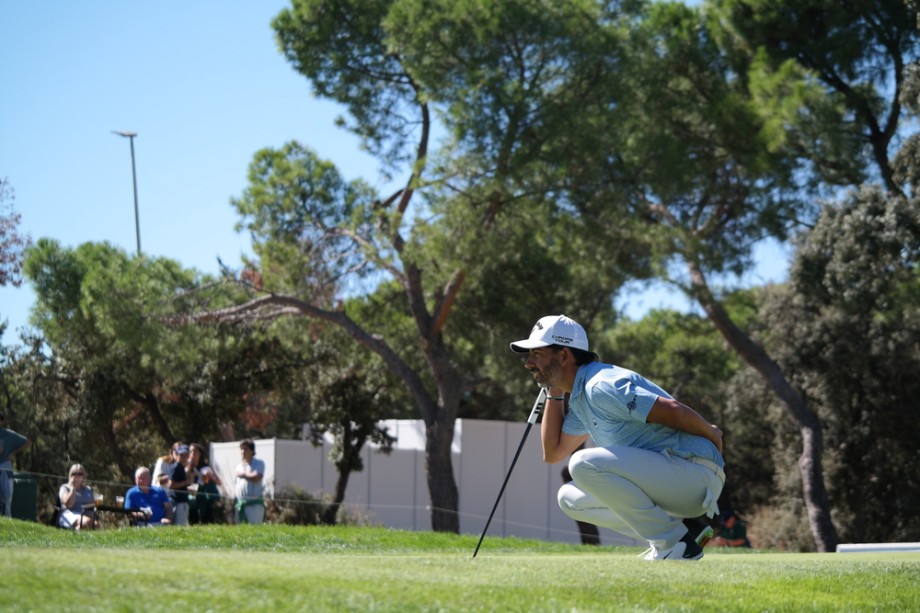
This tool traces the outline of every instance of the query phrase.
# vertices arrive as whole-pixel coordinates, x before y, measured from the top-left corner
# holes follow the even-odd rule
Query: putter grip
[[[546,388],[541,388],[540,392],[535,402],[529,417],[526,423],[532,424],[536,423],[545,405],[547,393]]]

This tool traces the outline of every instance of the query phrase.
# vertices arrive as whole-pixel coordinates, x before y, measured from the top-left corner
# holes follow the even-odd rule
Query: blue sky
[[[313,97],[309,83],[292,69],[277,49],[269,23],[288,0],[165,2],[150,3],[89,0],[82,2],[5,2],[0,9],[0,73],[4,89],[0,102],[0,177],[6,177],[15,192],[15,208],[22,216],[21,231],[35,239],[48,236],[71,248],[83,243],[107,241],[132,253],[136,250],[134,207],[129,140],[113,134],[113,130],[138,132],[135,142],[141,245],[147,256],[174,258],[184,266],[215,274],[218,257],[233,267],[249,249],[248,237],[233,230],[238,218],[228,203],[245,189],[247,168],[255,151],[296,139],[335,163],[346,179],[361,178],[384,189],[375,161],[360,150],[356,138],[333,124],[341,108]],[[15,342],[15,330],[25,324],[35,295],[26,284],[20,288],[0,288],[0,317],[10,324],[4,341]],[[634,291],[619,300],[630,316],[637,317],[650,307],[667,306],[686,310],[690,303],[658,288]],[[760,253],[761,266],[744,280],[751,285],[784,278],[786,253],[773,245]]]

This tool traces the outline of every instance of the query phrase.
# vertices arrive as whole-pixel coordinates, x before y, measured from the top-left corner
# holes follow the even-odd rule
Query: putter
[[[542,388],[537,398],[527,421],[527,425],[521,441],[512,461],[505,478],[479,540],[475,549],[472,557],[475,558],[482,543],[509,479],[512,471],[516,463],[524,445],[527,437],[533,425],[537,420],[544,407],[547,393],[546,388]]]

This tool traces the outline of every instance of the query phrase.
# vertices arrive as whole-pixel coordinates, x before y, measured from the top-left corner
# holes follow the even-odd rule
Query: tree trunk
[[[261,309],[275,307],[265,318],[293,315],[314,317],[337,325],[362,345],[382,358],[393,373],[403,381],[414,400],[426,425],[426,464],[427,480],[432,506],[431,518],[433,531],[459,533],[458,503],[459,497],[452,467],[451,446],[462,384],[460,376],[451,364],[439,330],[434,329],[431,324],[445,318],[431,319],[423,312],[415,315],[421,332],[420,342],[438,390],[437,402],[430,394],[422,377],[391,348],[381,336],[371,334],[359,326],[343,312],[321,309],[294,297],[270,294],[243,304],[189,316],[190,321],[204,322],[237,321],[252,317]],[[424,296],[420,281],[412,274],[415,296]],[[416,309],[422,309],[424,300],[410,300]]]
[[[459,533],[459,497],[452,466],[451,449],[454,432],[454,419],[446,419],[442,417],[436,421],[426,423],[426,475],[432,505],[431,514],[432,527],[434,531]]]
[[[778,365],[760,345],[736,326],[720,303],[713,296],[709,289],[705,276],[697,265],[690,263],[689,268],[694,295],[712,322],[736,353],[760,374],[799,427],[804,445],[798,462],[802,480],[803,496],[812,533],[818,552],[835,552],[839,539],[831,518],[822,465],[823,437],[820,421],[799,393],[788,381]]]
[[[367,440],[367,436],[363,434],[355,434],[348,419],[341,422],[342,430],[341,436],[342,454],[335,464],[339,477],[336,482],[335,491],[332,503],[322,513],[321,521],[328,525],[335,525],[338,510],[345,498],[350,475],[355,470],[363,469],[360,453]]]
[[[335,525],[338,511],[344,499],[351,472],[351,468],[341,468],[339,471],[339,476],[336,483],[333,500],[324,510],[321,517],[322,523],[328,525]]]

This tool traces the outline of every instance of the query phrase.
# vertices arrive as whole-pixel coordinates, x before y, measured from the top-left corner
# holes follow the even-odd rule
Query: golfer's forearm
[[[710,424],[698,413],[689,407],[675,400],[659,397],[654,404],[646,420],[650,423],[655,423],[705,438],[713,443],[721,453],[722,446],[721,433]]]
[[[564,405],[563,401],[548,400],[544,409],[541,425],[541,439],[543,451],[543,458],[546,463],[555,463],[561,460],[566,455],[559,451],[562,432],[562,428]]]

